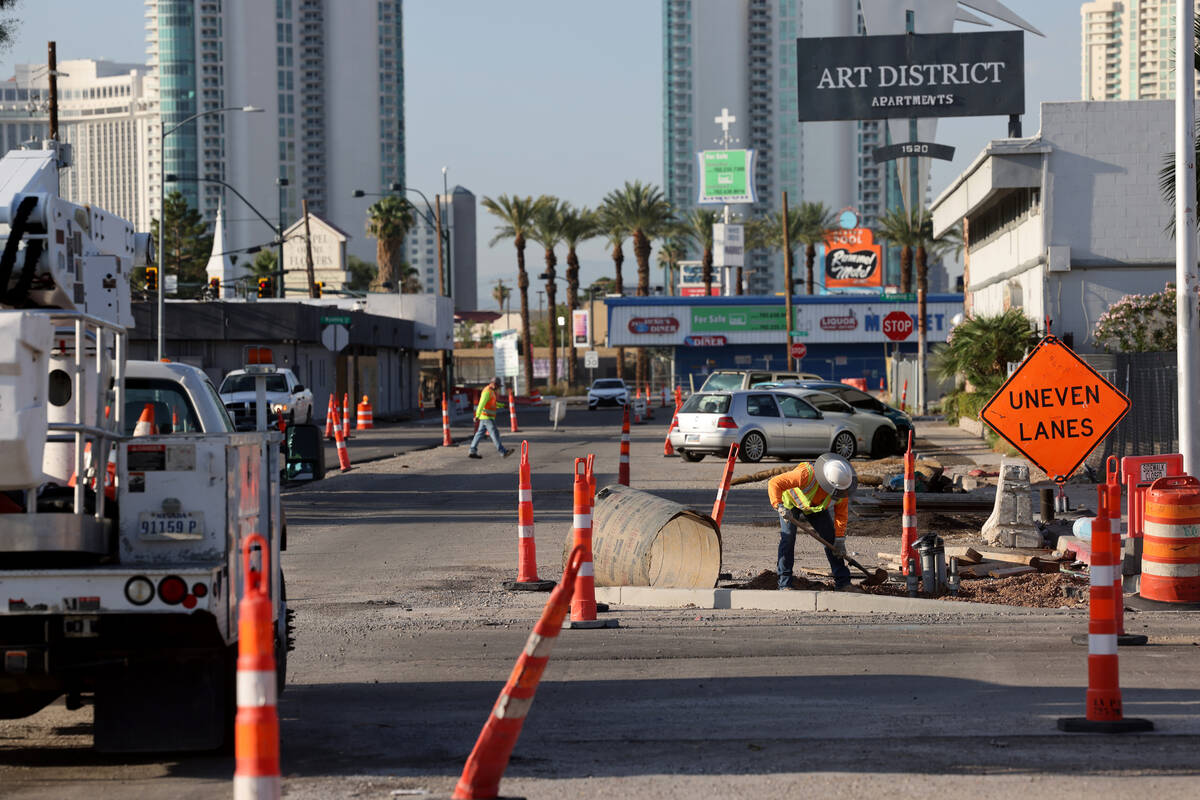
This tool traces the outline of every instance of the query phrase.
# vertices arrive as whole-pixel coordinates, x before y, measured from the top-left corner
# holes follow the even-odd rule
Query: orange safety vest
[[[771,478],[768,483],[768,496],[773,507],[782,501],[785,507],[792,509],[799,509],[806,513],[818,513],[829,507],[833,499],[819,484],[812,463],[804,462],[791,471]],[[838,537],[844,536],[848,517],[848,498],[843,497],[834,503],[835,532]]]
[[[475,414],[476,418],[481,419],[495,419],[497,409],[499,404],[496,399],[495,392],[488,385],[481,393]]]

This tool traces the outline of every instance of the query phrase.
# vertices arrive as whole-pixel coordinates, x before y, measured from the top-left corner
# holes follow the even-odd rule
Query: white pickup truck
[[[278,368],[274,374],[267,376],[266,385],[266,399],[269,406],[268,422],[274,424],[281,412],[289,423],[311,423],[313,415],[313,396],[311,391],[301,384],[293,372],[286,368]],[[230,372],[222,381],[219,391],[220,397],[231,417],[237,430],[253,430],[255,426],[256,411],[255,376],[239,368]]]

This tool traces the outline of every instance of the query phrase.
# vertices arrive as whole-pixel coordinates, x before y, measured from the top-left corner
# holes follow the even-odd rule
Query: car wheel
[[[762,434],[756,431],[750,431],[743,439],[739,447],[739,457],[743,462],[750,463],[758,463],[766,454],[766,441]]]
[[[896,436],[892,431],[881,426],[875,433],[872,439],[871,449],[870,453],[873,458],[878,458],[894,453],[896,446]]]
[[[694,463],[702,461],[706,454],[682,450],[678,451],[683,460],[690,463]]]
[[[835,437],[831,451],[836,454],[848,460],[854,457],[857,451],[857,446],[855,436],[848,431],[843,431]]]

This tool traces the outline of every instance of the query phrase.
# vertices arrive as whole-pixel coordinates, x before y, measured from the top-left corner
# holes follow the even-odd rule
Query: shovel
[[[880,585],[886,582],[888,578],[888,572],[881,568],[876,568],[872,573],[851,557],[838,554],[833,547],[822,538],[806,519],[802,519],[789,509],[788,518],[800,529],[817,541],[826,549],[842,558],[851,565],[863,573],[865,577],[860,585],[867,586],[873,586]]]

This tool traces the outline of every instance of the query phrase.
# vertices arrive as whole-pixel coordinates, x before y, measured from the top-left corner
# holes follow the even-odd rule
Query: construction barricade
[[[578,572],[582,567],[584,553],[580,550],[571,554],[559,585],[551,594],[477,740],[456,786],[453,796],[456,800],[484,800],[498,797],[499,785],[521,731],[525,717],[532,703],[539,682],[546,668],[553,645],[563,625],[573,593]]]
[[[739,445],[735,442],[730,445],[726,464],[713,506],[711,516],[719,527],[722,520],[731,483]]]
[[[443,439],[442,446],[449,447],[454,445],[450,430],[450,420],[446,392],[442,393],[442,411]]]
[[[277,678],[274,651],[275,628],[272,616],[272,605],[268,594],[269,550],[265,537],[254,533],[244,539],[242,555],[245,579],[243,595],[239,603],[237,678],[237,711],[235,721],[235,757],[234,800],[278,800],[281,795],[279,724],[277,710]],[[261,560],[259,570],[252,566],[252,550],[256,546]]]
[[[622,429],[619,454],[618,481],[621,485],[630,486],[630,412],[629,407],[627,403],[624,407]]]
[[[362,400],[357,406],[356,425],[356,430],[369,430],[373,428],[373,410],[371,406],[367,395],[363,395]]]
[[[1139,594],[1146,599],[1169,603],[1200,603],[1200,480],[1186,476],[1160,478],[1153,482],[1146,493],[1144,504],[1144,538]]]
[[[505,581],[501,584],[508,590],[535,591],[548,591],[554,588],[554,581],[542,580],[538,577],[532,496],[530,450],[528,441],[522,441],[518,485],[518,573],[516,581]]]
[[[1117,564],[1113,550],[1108,513],[1108,489],[1102,484],[1098,489],[1098,513],[1093,522],[1090,580],[1088,637],[1088,686],[1085,702],[1085,717],[1060,718],[1056,725],[1062,731],[1110,733],[1150,731],[1154,726],[1149,720],[1124,717],[1119,678],[1117,624],[1114,616],[1113,579]]]
[[[902,505],[902,534],[900,550],[901,571],[905,576],[910,573],[910,562],[913,566],[913,570],[917,576],[921,574],[921,561],[914,546],[917,537],[915,483],[915,456],[912,445],[913,437],[912,431],[909,431],[907,448],[904,457],[904,491]]]
[[[1120,646],[1137,646],[1144,645],[1149,641],[1146,635],[1126,633],[1124,623],[1124,552],[1125,530],[1121,515],[1121,505],[1122,493],[1119,469],[1119,460],[1115,455],[1107,457],[1106,464],[1107,480],[1106,485],[1109,517],[1115,572],[1113,581],[1114,615],[1117,625],[1117,641]]]
[[[1126,488],[1126,510],[1129,553],[1133,561],[1140,564],[1142,552],[1144,521],[1144,501],[1146,491],[1155,480],[1164,477],[1184,476],[1183,455],[1177,453],[1149,456],[1126,456],[1120,460],[1121,478]]]
[[[516,404],[513,391],[510,387],[507,394],[508,398],[508,406],[510,426],[510,432],[515,433],[519,432],[516,410]]]
[[[334,440],[334,429],[339,423],[337,418],[335,398],[331,393],[329,399],[329,403],[325,418],[325,440]]]

